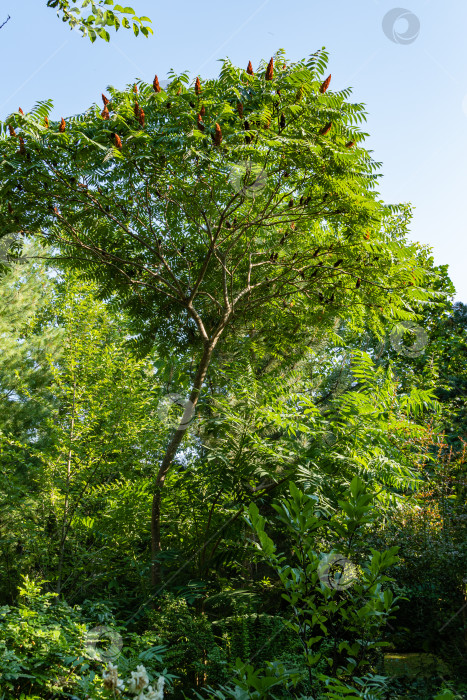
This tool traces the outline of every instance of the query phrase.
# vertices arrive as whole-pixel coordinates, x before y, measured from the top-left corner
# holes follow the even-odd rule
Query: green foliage
[[[85,597],[90,586],[99,583],[117,591],[120,567],[124,567],[130,579],[140,583],[144,564],[134,559],[133,548],[145,549],[145,527],[135,527],[136,521],[148,523],[150,460],[158,448],[157,434],[164,431],[158,409],[160,396],[150,361],[134,359],[124,352],[125,319],[111,314],[105,306],[94,299],[92,285],[79,283],[70,277],[58,285],[49,303],[50,326],[58,331],[62,345],[60,352],[35,358],[35,373],[18,376],[15,385],[20,394],[42,409],[35,425],[35,439],[26,443],[6,433],[2,438],[3,452],[0,457],[2,484],[1,511],[5,538],[2,560],[5,581],[14,588],[21,569],[26,566],[42,572],[58,591]],[[49,380],[42,394],[37,391],[35,378],[43,373]],[[98,559],[89,555],[91,545],[99,550]],[[28,518],[21,512],[20,503],[27,504]],[[43,309],[45,332],[48,313]]]
[[[300,639],[306,664],[310,670],[323,658],[329,674],[334,677],[353,678],[369,668],[376,651],[388,644],[381,639],[384,624],[396,608],[396,599],[386,584],[391,580],[386,571],[397,562],[397,546],[383,552],[373,549],[366,551],[365,532],[375,520],[371,500],[361,479],[354,477],[344,500],[339,501],[340,511],[327,520],[320,513],[316,497],[299,490],[294,484],[290,483],[290,497],[273,504],[280,522],[285,526],[292,543],[292,553],[278,553],[275,544],[265,531],[265,518],[260,515],[256,504],[251,504],[248,510],[248,519],[259,541],[257,547],[275,568],[285,591],[283,595],[291,610],[291,620],[286,623]],[[324,559],[316,549],[321,543],[331,545],[331,551]],[[332,640],[330,649],[320,643],[324,640]]]
[[[47,322],[46,317],[53,284],[42,261],[33,259],[42,252],[39,246],[30,242],[25,246],[21,261],[16,265],[12,260],[0,277],[0,327],[1,345],[0,368],[0,431],[14,434],[16,438],[26,441],[30,440],[38,423],[49,415],[53,398],[47,390],[51,380],[50,372],[46,366],[46,354],[59,358],[62,330]],[[35,397],[46,396],[46,400],[40,403],[23,392],[24,383]]]
[[[11,608],[7,606],[1,608],[0,635],[1,654],[0,689],[3,693],[8,692],[14,697],[20,697],[21,693],[34,694],[39,693],[40,697],[47,698],[71,688],[81,673],[85,673],[89,667],[84,655],[84,643],[86,627],[77,612],[64,603],[54,603],[55,594],[40,594],[40,586],[26,578],[20,590],[20,601],[18,607]],[[71,662],[77,662],[70,668]]]
[[[433,450],[434,444],[429,444],[431,458],[425,466],[424,475],[424,490],[417,495],[413,503],[405,503],[381,529],[375,547],[383,541],[400,545],[400,560],[394,571],[399,591],[408,599],[401,604],[397,617],[397,630],[392,637],[399,651],[423,651],[441,654],[453,672],[462,662],[462,650],[465,632],[465,616],[463,607],[465,600],[465,572],[467,564],[466,529],[467,511],[465,495],[465,454],[457,455],[448,450],[446,443],[440,440],[437,452]]]
[[[3,697],[27,698],[38,697],[44,700],[60,697],[78,696],[98,698],[109,696],[98,691],[103,688],[101,673],[107,662],[107,654],[112,654],[111,659],[115,661],[123,674],[128,674],[143,662],[152,680],[161,673],[164,647],[154,644],[155,636],[148,633],[143,635],[130,634],[116,624],[108,609],[99,621],[91,612],[77,606],[71,607],[58,599],[56,593],[41,592],[42,585],[47,582],[34,582],[26,576],[19,590],[18,606],[5,606],[0,609],[0,691]],[[105,630],[113,630],[113,634],[121,636],[123,646],[120,653],[109,646]],[[104,645],[96,645],[96,631],[103,629]],[[164,675],[168,683],[172,682],[173,676],[165,670]]]
[[[115,291],[134,319],[136,340],[151,346],[155,339],[171,353],[172,349],[214,344],[225,333],[248,339],[257,354],[268,348],[282,349],[292,337],[297,351],[314,327],[328,328],[336,315],[345,314],[347,323],[361,327],[364,319],[379,333],[384,319],[411,319],[414,301],[427,303],[432,294],[424,288],[434,274],[426,272],[416,259],[420,246],[409,244],[405,238],[410,210],[382,205],[375,190],[378,166],[363,147],[357,124],[364,118],[363,106],[348,101],[349,91],[319,93],[325,53],[291,64],[278,52],[273,81],[266,81],[263,67],[254,77],[225,61],[218,79],[203,81],[201,91],[188,85],[188,77],[172,75],[167,91],[155,92],[149,84],[139,83],[138,91],[110,89],[110,119],[102,118],[97,105],[66,123],[65,131],[57,122],[44,129],[42,112],[11,115],[1,129],[5,135],[0,141],[2,162],[0,236],[10,233],[12,224],[59,245],[64,264],[79,267],[98,282],[100,295],[109,298]],[[247,172],[239,187],[232,180],[235,169],[246,160],[265,173],[264,188],[251,197]],[[17,149],[17,139],[5,136],[10,125],[24,138],[26,155]],[[329,136],[320,135],[321,126],[331,120],[334,126]],[[202,106],[206,111],[201,131],[195,124]],[[224,138],[216,145],[216,122]],[[346,148],[349,139],[356,139],[358,148]],[[297,105],[296,92],[302,86],[303,98]],[[236,111],[237,101],[243,105],[243,118]],[[136,115],[144,109],[144,126]]]
[[[190,84],[188,76],[171,74],[166,90],[141,82],[122,91],[110,87],[105,111],[96,105],[65,123],[48,123],[52,102],[42,101],[28,114],[14,113],[1,125],[0,242],[12,249],[0,262],[0,556],[2,611],[0,638],[6,661],[0,661],[0,689],[6,697],[106,697],[130,691],[136,667],[146,685],[143,697],[161,695],[148,689],[163,672],[173,697],[379,699],[399,696],[422,700],[439,692],[442,679],[386,678],[383,652],[386,644],[435,647],[455,679],[443,682],[440,698],[460,693],[466,621],[463,614],[465,561],[465,307],[450,305],[453,288],[444,266],[435,267],[428,248],[407,241],[410,206],[384,206],[376,190],[379,166],[364,148],[364,106],[350,102],[350,91],[320,90],[328,55],[323,51],[293,64],[280,51],[274,56],[272,80],[263,62],[253,75],[224,61],[219,78]],[[108,38],[106,27],[141,23],[129,7],[73,2],[48,2],[91,38]],[[86,656],[86,635],[99,624],[119,631],[124,646],[114,668]],[[397,323],[414,319],[426,327],[430,342],[420,357],[407,357],[385,342]],[[174,430],[183,409],[169,398],[174,395],[197,408],[188,430]],[[160,586],[151,588],[147,573],[157,564]],[[42,255],[52,260],[53,270],[37,261]]]
[[[137,17],[134,10],[130,7],[123,7],[112,0],[47,0],[48,7],[57,9],[57,15],[73,29],[78,29],[84,36],[88,36],[93,43],[98,37],[108,42],[110,38],[108,28],[118,30],[121,26],[128,29],[132,28],[136,37],[140,32],[146,37],[153,33],[152,29],[146,24],[152,21],[147,17]],[[82,12],[89,8],[89,13]]]
[[[281,664],[277,662],[267,662],[263,668],[255,668],[251,665],[247,665],[237,659],[233,669],[237,674],[234,686],[222,686],[218,689],[206,688],[206,695],[195,694],[197,698],[212,697],[224,700],[231,698],[237,700],[257,700],[271,698],[271,700],[282,697],[284,691],[290,693],[299,681],[299,675],[293,671],[289,671]]]
[[[28,115],[14,114],[3,125],[0,141],[1,175],[0,239],[19,228],[53,246],[56,263],[73,268],[96,284],[98,296],[125,311],[132,322],[130,344],[144,355],[156,345],[164,360],[175,356],[182,364],[193,410],[202,395],[207,374],[216,364],[218,351],[237,356],[252,354],[259,360],[287,353],[300,360],[312,336],[334,331],[336,316],[343,315],[354,333],[367,327],[380,336],[387,320],[413,319],[416,305],[430,304],[436,293],[429,287],[436,275],[424,262],[421,247],[406,240],[410,208],[383,205],[376,191],[378,166],[361,144],[365,136],[356,126],[364,119],[363,106],[348,101],[350,90],[322,92],[320,86],[327,55],[323,50],[306,61],[291,63],[278,51],[272,77],[263,64],[255,76],[224,61],[219,78],[190,85],[187,75],[172,75],[167,91],[142,82],[123,92],[109,87],[110,100],[102,113],[96,105],[75,118],[50,125],[43,117],[49,106],[41,104]],[[155,479],[151,527],[153,584],[160,578],[159,559],[163,516],[161,505],[162,491],[186,432],[178,428],[169,439]],[[252,170],[262,172],[261,187],[251,177]]]
[[[339,495],[355,474],[360,475],[375,494],[381,510],[391,508],[403,494],[415,490],[422,482],[415,464],[419,455],[417,444],[428,433],[421,419],[437,409],[433,391],[414,388],[399,394],[399,382],[391,370],[378,366],[370,356],[356,348],[335,347],[330,341],[326,346],[328,360],[336,352],[342,356],[348,350],[351,379],[345,390],[323,400],[327,392],[326,381],[333,368],[323,368],[322,356],[310,351],[292,370],[281,360],[271,361],[266,368],[244,364],[242,373],[238,372],[239,359],[232,365],[232,373],[225,371],[222,378],[228,378],[228,389],[211,398],[210,409],[200,427],[207,461],[206,468],[214,472],[214,465],[218,465],[219,481],[228,493],[234,484],[246,492],[269,486],[290,476],[318,494],[327,508],[336,508]],[[407,449],[407,440],[413,441],[413,448]]]
[[[205,616],[196,615],[194,611],[189,609],[185,600],[168,594],[159,598],[160,611],[151,613],[149,617],[149,625],[159,637],[162,643],[168,647],[165,659],[169,667],[174,670],[179,678],[175,683],[175,688],[179,693],[183,690],[187,691],[203,683],[204,677],[216,682],[224,679],[225,653],[215,640],[211,624]]]

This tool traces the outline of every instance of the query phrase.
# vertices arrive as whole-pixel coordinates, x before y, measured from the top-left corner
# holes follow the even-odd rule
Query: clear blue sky
[[[437,265],[447,263],[460,300],[467,302],[467,224],[465,215],[467,198],[467,2],[452,0],[447,4],[426,0],[408,0],[402,7],[415,15],[419,23],[418,36],[416,18],[400,19],[393,25],[396,33],[412,32],[406,43],[394,43],[383,33],[382,20],[397,5],[391,0],[242,0],[207,2],[180,0],[129,0],[137,12],[153,19],[154,37],[136,39],[128,30],[112,34],[110,45],[100,40],[93,45],[57,19],[53,10],[45,7],[45,0],[5,0],[0,4],[2,16],[11,15],[9,23],[0,31],[0,58],[2,69],[0,101],[0,120],[20,106],[26,111],[40,99],[53,98],[55,118],[80,112],[96,101],[109,83],[121,88],[138,78],[151,82],[156,71],[162,80],[170,68],[208,77],[218,74],[217,59],[227,56],[240,66],[268,58],[279,48],[285,48],[290,59],[302,59],[323,45],[330,53],[331,88],[353,87],[353,99],[367,104],[369,141],[375,159],[383,163],[380,191],[387,202],[411,202],[415,207],[411,238],[432,245]]]

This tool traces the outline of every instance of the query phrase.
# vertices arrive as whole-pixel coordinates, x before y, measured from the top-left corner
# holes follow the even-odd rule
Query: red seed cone
[[[200,111],[201,118],[202,117],[206,116],[205,115],[206,109],[205,111],[205,107],[206,106],[202,105]]]
[[[319,90],[321,94],[324,94],[327,90],[331,81],[331,73],[321,85]]]
[[[204,132],[205,128],[204,124],[202,122],[202,118],[201,113],[197,115],[197,125],[198,129],[202,132]]]
[[[251,61],[249,61],[247,68],[247,73],[250,75],[254,75],[254,73]]]
[[[145,126],[145,114],[143,109],[141,107],[139,114],[139,123],[142,128],[146,127]]]
[[[359,277],[356,282],[355,288],[356,286],[357,290],[360,286],[361,284],[361,280]]]
[[[201,92],[201,84],[199,78],[199,77],[196,78],[195,87],[195,91],[196,95],[199,95]]]
[[[220,125],[217,122],[215,126],[214,142],[216,146],[220,145],[223,139],[222,133]]]
[[[158,77],[156,74],[153,83],[153,88],[156,93],[160,93],[161,91],[161,89],[159,83]]]
[[[271,58],[267,67],[266,73],[265,76],[266,81],[269,81],[273,79],[274,71],[274,63],[273,58]]]
[[[20,108],[19,106],[18,111],[21,115],[24,115],[24,113],[21,107]]]
[[[319,133],[324,136],[328,134],[330,131],[332,127],[332,122],[330,122],[324,126],[320,131]]]
[[[65,131],[66,127],[66,123],[64,119],[65,118],[61,118],[61,120],[59,128],[59,132],[62,133]]]
[[[120,136],[117,134],[114,135],[114,140],[115,146],[118,150],[122,150],[122,142]]]
[[[25,154],[26,152],[26,150],[23,137],[20,136],[19,139],[20,147],[19,149],[21,154]]]
[[[9,125],[8,128],[9,128],[9,132],[11,137],[16,137],[16,133],[13,127],[14,126]]]
[[[139,119],[140,108],[138,102],[135,102],[134,107],[134,114],[135,118]]]
[[[353,148],[355,145],[355,141],[353,140],[346,143],[346,148]]]
[[[110,116],[109,111],[107,105],[105,105],[104,108],[101,113],[101,117],[105,120],[108,120]]]
[[[136,95],[138,92],[138,88],[136,84],[135,83],[133,87],[133,91]]]
[[[182,90],[181,86],[180,86],[177,92],[177,95],[180,95]]]
[[[239,115],[240,118],[243,118],[243,105],[241,102],[237,102],[237,111]]]
[[[47,116],[45,116],[44,119],[44,124],[45,128],[49,128],[49,120]]]
[[[104,106],[108,105],[109,104],[109,100],[106,96],[106,95],[102,93],[102,99]]]

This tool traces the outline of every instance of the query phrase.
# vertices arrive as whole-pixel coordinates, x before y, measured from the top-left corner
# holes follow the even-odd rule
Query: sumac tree
[[[168,87],[162,90],[156,75],[153,84],[140,83],[122,91],[110,87],[102,108],[96,104],[79,116],[49,123],[50,103],[42,103],[29,114],[13,113],[2,126],[0,143],[1,175],[0,236],[39,236],[55,248],[57,263],[74,266],[96,281],[102,298],[117,298],[133,318],[135,342],[142,350],[157,346],[167,357],[189,352],[192,358],[190,402],[196,407],[209,369],[221,345],[236,349],[254,347],[257,352],[293,356],[300,353],[318,327],[323,333],[339,316],[356,329],[368,326],[380,333],[387,318],[412,319],[412,301],[427,301],[426,272],[419,263],[418,246],[406,242],[409,208],[383,205],[376,190],[378,166],[362,146],[365,135],[358,127],[365,117],[364,106],[349,102],[350,89],[333,92],[325,75],[327,53],[319,51],[306,60],[290,64],[280,51],[256,70],[237,68],[226,60],[217,79],[189,81],[187,75],[171,75]],[[156,469],[152,518],[152,557],[160,551],[161,490],[185,433],[183,426],[175,430]],[[159,574],[154,564],[153,581]]]

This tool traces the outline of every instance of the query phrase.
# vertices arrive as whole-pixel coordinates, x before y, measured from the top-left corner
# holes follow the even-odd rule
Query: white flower
[[[144,697],[144,700],[163,700],[164,695],[163,691],[164,683],[164,676],[160,676],[157,683],[157,690],[154,690],[151,685],[147,689],[147,693]],[[143,695],[140,699],[143,700]]]
[[[104,682],[104,686],[109,689],[113,690],[117,690],[123,688],[123,684],[122,680],[118,678],[118,667],[109,662],[106,670],[102,671],[102,675]]]
[[[149,678],[146,671],[145,667],[142,665],[138,665],[136,671],[131,672],[131,678],[128,682],[128,689],[130,693],[143,695],[139,692],[143,690],[149,685]]]
[[[151,684],[147,690],[147,694],[144,696],[144,700],[164,700],[164,677],[159,675],[159,679],[157,682],[157,690],[154,690]],[[140,698],[143,700],[143,697]],[[162,682],[161,680],[162,677]]]

